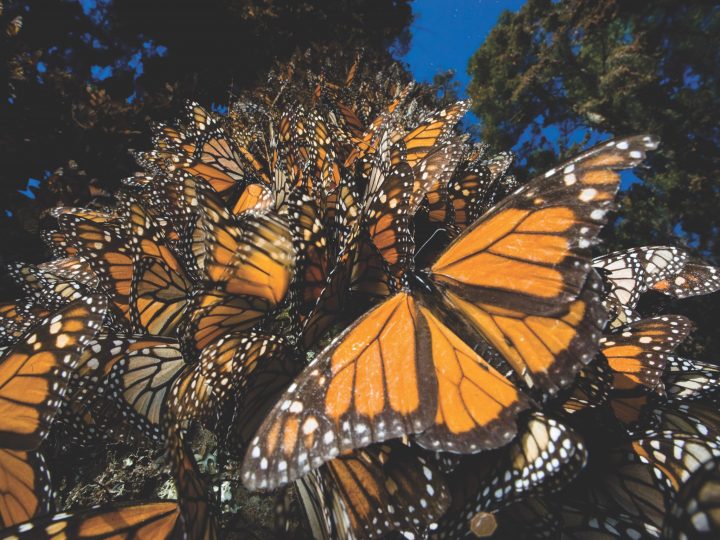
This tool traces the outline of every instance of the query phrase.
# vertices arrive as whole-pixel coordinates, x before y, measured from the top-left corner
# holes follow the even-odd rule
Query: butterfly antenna
[[[441,233],[445,233],[448,231],[444,228],[437,228],[433,233],[422,245],[415,253],[413,257],[413,261],[415,261],[426,247],[430,243],[431,243],[435,236]]]

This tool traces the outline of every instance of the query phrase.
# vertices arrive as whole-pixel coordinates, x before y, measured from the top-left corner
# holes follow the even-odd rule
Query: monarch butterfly
[[[409,268],[412,262],[412,251],[414,246],[410,235],[412,218],[412,196],[413,174],[411,168],[405,163],[401,163],[391,168],[386,175],[378,171],[378,175],[382,180],[382,188],[374,192],[369,191],[369,199],[362,213],[362,222],[372,242],[393,273],[402,272]]]
[[[32,450],[38,447],[47,433],[63,397],[71,371],[76,366],[81,352],[100,327],[106,308],[104,296],[94,295],[69,305],[46,319],[20,339],[6,354],[0,365],[0,379],[3,383],[0,389],[0,446],[13,450]]]
[[[238,223],[222,203],[210,192],[198,183],[196,189],[198,200],[202,202],[205,214],[202,224],[205,236],[206,254],[204,270],[207,289],[198,291],[190,303],[190,314],[185,327],[193,349],[200,351],[209,343],[232,330],[238,331],[247,330],[281,304],[289,289],[296,258],[290,230],[282,219],[271,214],[248,214],[242,223]]]
[[[189,420],[204,422],[216,415],[232,391],[241,395],[244,388],[261,388],[263,393],[248,393],[241,402],[247,420],[255,422],[269,403],[289,381],[296,370],[288,370],[286,361],[288,353],[281,339],[251,333],[225,336],[202,352],[197,364],[187,367],[174,381],[162,413],[161,421],[167,442],[167,447],[178,483],[180,503],[189,538],[214,538],[216,526],[207,499],[205,482],[200,476],[191,453],[187,449],[181,435],[182,427]]]
[[[133,344],[135,340],[105,335],[99,335],[89,343],[80,356],[76,369],[72,372],[64,401],[59,410],[54,425],[62,430],[62,440],[79,446],[94,445],[110,440],[115,435],[130,438],[130,434],[126,432],[121,416],[114,414],[116,410],[115,400],[106,395],[104,385],[108,381],[104,376],[105,367],[114,357],[124,354]]]
[[[720,457],[720,445],[713,441],[686,433],[672,431],[654,432],[650,431],[632,441],[632,449],[639,457],[641,462],[648,464],[651,468],[659,489],[663,491],[668,502],[673,501],[679,490],[688,480],[690,476],[706,462]]]
[[[153,142],[156,150],[139,154],[141,164],[146,163],[157,165],[160,170],[171,172],[179,169],[204,179],[219,193],[226,193],[246,178],[247,174],[242,151],[227,133],[221,121],[195,102],[191,102],[186,105],[186,115],[189,121],[187,127],[175,128],[161,125],[156,131],[156,135]]]
[[[677,401],[671,401],[660,404],[648,412],[646,423],[657,431],[672,431],[690,434],[696,437],[710,440],[720,443],[720,414],[712,400],[696,400],[687,402]]]
[[[87,263],[83,260],[79,258],[69,257],[64,257],[37,265],[38,270],[44,274],[60,280],[76,282],[91,289],[96,289],[99,284],[98,280]]]
[[[626,425],[638,424],[648,402],[647,389],[662,394],[664,390],[661,378],[670,355],[692,330],[692,323],[681,315],[667,315],[642,320],[623,327],[601,338],[601,351],[607,360],[613,375],[609,404],[616,418]]]
[[[357,245],[359,228],[354,228],[353,238],[348,240],[348,244],[344,246],[338,257],[335,267],[330,270],[326,279],[325,285],[321,291],[313,308],[304,321],[302,332],[302,338],[305,349],[309,350],[330,326],[336,322],[345,311],[347,291],[351,283],[353,264],[353,258]]]
[[[640,460],[638,455],[632,451],[630,443],[625,442],[617,443],[613,442],[608,446],[604,440],[590,446],[588,464],[576,481],[561,495],[561,501],[568,503],[572,506],[589,507],[610,516],[625,515],[634,523],[647,524],[656,528],[661,528],[666,512],[664,495],[658,487],[651,468]]]
[[[587,458],[587,451],[580,437],[564,425],[536,411],[528,416],[515,441],[506,447],[474,456],[463,456],[460,465],[447,477],[452,503],[446,515],[440,520],[437,530],[431,534],[433,538],[458,538],[472,535],[471,530],[483,516],[516,501],[525,499],[533,495],[548,494],[568,484],[583,467]]]
[[[455,230],[461,231],[481,215],[480,208],[482,202],[488,197],[490,189],[499,176],[494,176],[484,164],[478,161],[464,165],[446,181],[437,180],[427,193],[428,207],[428,219],[433,222],[439,222]]]
[[[663,538],[690,538],[705,539],[717,538],[720,531],[720,522],[717,510],[718,505],[717,494],[720,489],[720,459],[714,458],[709,460],[696,470],[682,486],[668,512],[668,516],[663,527]]]
[[[338,185],[340,178],[340,173],[337,153],[334,145],[338,137],[331,137],[329,128],[321,115],[315,111],[305,115],[297,114],[290,117],[296,122],[295,129],[295,137],[293,138],[292,149],[296,157],[296,161],[303,170],[303,174],[311,184],[307,187],[314,188],[313,184],[320,186]]]
[[[581,369],[574,383],[565,395],[561,396],[561,406],[565,413],[570,414],[590,408],[594,408],[603,404],[608,400],[613,384],[613,372],[604,356],[598,356],[592,362]]]
[[[59,309],[66,304],[79,299],[86,293],[86,289],[80,284],[55,277],[42,271],[37,266],[21,263],[14,263],[8,266],[10,274],[21,287],[28,301],[52,311]]]
[[[656,291],[681,299],[693,296],[713,293],[720,289],[720,274],[717,268],[715,267],[695,262],[689,262],[684,265],[682,269],[673,276],[661,280],[653,284],[651,288]]]
[[[130,322],[130,296],[133,277],[133,258],[129,241],[129,235],[125,232],[114,222],[99,222],[77,217],[72,214],[64,214],[59,217],[61,229],[67,237],[69,242],[76,247],[78,253],[90,266],[100,281],[100,288],[109,295],[118,323],[122,326]]]
[[[90,296],[85,299],[71,304],[39,323],[7,351],[0,362],[0,466],[3,480],[0,491],[0,517],[6,526],[28,519],[38,512],[46,511],[50,497],[48,474],[41,456],[35,452],[47,434],[64,396],[71,372],[77,365],[80,353],[101,326],[106,307],[103,296]]]
[[[196,364],[186,366],[181,374],[174,380],[169,394],[165,399],[163,414],[173,422],[183,424],[191,420],[205,422],[218,417],[230,398],[237,396],[236,406],[242,413],[241,418],[235,420],[227,436],[235,438],[235,443],[245,445],[273,401],[290,382],[299,369],[298,364],[282,339],[254,332],[224,334],[202,350]]]
[[[151,501],[142,503],[118,504],[102,507],[96,507],[76,513],[62,513],[41,517],[1,531],[0,536],[7,539],[38,540],[61,540],[65,538],[96,540],[111,538],[120,540],[146,538],[170,539],[182,534],[179,507],[176,501]]]
[[[50,511],[52,499],[50,476],[43,457],[39,452],[32,452],[0,448],[0,526],[6,527],[26,521],[36,515],[41,515]]]
[[[445,142],[451,134],[454,127],[459,120],[467,111],[469,107],[469,101],[459,101],[445,109],[431,114],[427,117],[415,128],[393,143],[393,153],[404,157],[403,161],[407,162],[410,167],[414,167],[422,160],[435,148],[436,144]]]
[[[30,302],[23,300],[15,302],[0,304],[0,342],[9,345],[14,343],[30,328],[34,326],[45,317],[50,314],[49,310],[40,306],[35,306]]]
[[[370,125],[361,138],[355,138],[354,141],[356,147],[347,157],[344,164],[345,167],[350,167],[358,160],[375,151],[376,139],[381,127],[386,123],[397,109],[407,98],[414,87],[414,83],[410,82],[399,93],[393,102],[390,103],[385,111],[372,121]],[[463,115],[458,114],[458,118]],[[449,118],[450,122],[454,118]]]
[[[327,539],[364,537],[369,538],[380,538],[395,530],[402,532],[406,537],[421,537],[434,527],[449,505],[449,494],[441,475],[430,462],[419,454],[417,449],[398,444],[386,444],[368,447],[334,459],[296,483],[303,508],[308,517],[315,538]]]
[[[238,216],[246,212],[252,211],[261,212],[271,209],[274,205],[274,199],[271,189],[264,184],[258,183],[251,183],[244,188],[232,207],[232,214]]]
[[[601,273],[608,285],[608,295],[605,301],[605,305],[611,316],[611,327],[617,327],[634,321],[638,318],[633,312],[641,294],[658,282],[677,273],[683,266],[687,259],[687,254],[677,248],[662,246],[650,246],[630,249],[616,252],[594,259],[592,265]]]
[[[143,199],[133,194],[123,194],[120,198],[120,209],[123,225],[129,232],[129,241],[135,260],[145,257],[151,257],[160,260],[177,271],[179,264],[171,247],[178,239],[176,233],[164,218],[159,218],[151,208]]]
[[[400,291],[364,315],[316,357],[271,412],[250,447],[243,465],[243,480],[248,487],[266,489],[302,475],[340,452],[413,433],[421,445],[438,450],[472,452],[506,443],[513,436],[515,415],[528,405],[522,393],[475,352],[438,318],[433,308],[442,302],[449,312],[457,312],[497,349],[526,384],[550,392],[567,385],[581,364],[589,361],[604,321],[596,293],[586,281],[590,269],[587,250],[598,231],[619,182],[613,170],[637,163],[646,149],[656,147],[655,139],[640,136],[604,144],[527,184],[472,225],[446,248],[428,271],[414,274],[414,289]],[[396,336],[407,336],[401,344]]]
[[[136,419],[125,402],[108,390],[111,380],[104,374],[110,364],[127,353],[137,342],[132,338],[102,336],[90,343],[81,356],[77,369],[73,373],[69,382],[65,400],[59,411],[54,423],[55,430],[58,435],[55,439],[63,446],[98,447],[115,440],[119,440],[128,443],[134,443],[148,436],[159,439],[159,435],[138,429],[139,422],[131,422]]]
[[[41,238],[45,244],[50,250],[53,256],[57,258],[69,257],[72,258],[77,256],[78,252],[76,248],[68,242],[66,234],[59,230],[51,229],[42,231],[41,232]]]
[[[695,400],[714,397],[720,385],[720,367],[700,361],[674,357],[668,357],[668,371],[665,375],[664,382],[666,393],[669,399]]]
[[[172,385],[186,364],[176,340],[156,338],[147,338],[130,343],[124,354],[116,354],[105,366],[105,394],[109,396],[115,407],[130,425],[135,427],[148,436],[155,439],[160,438],[158,433],[161,423],[161,412]]]
[[[159,336],[173,336],[184,317],[189,301],[191,283],[185,276],[183,271],[178,268],[174,269],[158,259],[143,258],[137,266],[136,274],[131,287],[130,308],[131,321],[137,330]]]
[[[205,269],[208,282],[220,284],[227,293],[238,295],[249,294],[267,299],[277,305],[281,301],[288,288],[295,257],[290,232],[285,222],[270,214],[253,214],[239,224],[222,203],[202,184],[197,184],[196,190],[205,215],[202,223],[205,233],[207,252]]]
[[[634,388],[638,385],[642,385],[650,389],[662,391],[661,377],[664,371],[667,357],[691,332],[693,325],[687,318],[679,315],[664,315],[642,320],[623,327],[616,331],[601,338],[601,350],[614,374],[613,386],[617,390],[625,390]]]
[[[117,218],[117,214],[113,211],[98,210],[89,208],[75,207],[54,207],[47,213],[58,220],[63,215],[71,215],[97,223],[105,223],[111,221]]]
[[[294,289],[300,288],[301,312],[306,313],[309,306],[317,299],[321,292],[327,275],[329,263],[327,256],[327,240],[324,227],[325,211],[315,199],[303,189],[299,189],[291,194],[288,203],[288,217],[292,234],[294,248],[296,255]]]

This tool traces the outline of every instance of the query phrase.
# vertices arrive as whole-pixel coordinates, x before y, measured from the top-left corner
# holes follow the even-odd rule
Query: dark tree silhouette
[[[482,121],[481,138],[497,149],[518,148],[521,173],[535,173],[577,152],[578,147],[611,136],[650,131],[662,139],[661,148],[650,157],[645,168],[634,171],[642,181],[625,187],[615,223],[603,233],[610,249],[657,243],[684,244],[716,264],[720,261],[718,237],[720,196],[720,85],[720,11],[711,3],[695,0],[681,3],[671,0],[653,2],[570,0],[558,3],[551,0],[530,0],[515,14],[506,12],[468,64],[472,79],[469,89],[474,111]],[[712,298],[694,300],[683,305],[692,311],[694,321],[720,322],[720,312]],[[714,350],[720,350],[720,341],[715,342]],[[705,334],[716,334],[714,326]]]

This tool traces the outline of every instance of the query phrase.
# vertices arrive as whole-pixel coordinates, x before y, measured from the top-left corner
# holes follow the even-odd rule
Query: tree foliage
[[[642,243],[673,242],[677,236],[717,262],[720,250],[717,240],[719,219],[720,130],[720,9],[703,0],[646,2],[611,0],[594,1],[586,0],[529,0],[517,14],[505,12],[483,46],[471,58],[469,70],[473,78],[469,92],[474,101],[474,112],[483,120],[482,138],[497,148],[515,147],[526,169],[535,172],[577,151],[577,147],[606,136],[650,131],[663,139],[661,150],[650,159],[648,168],[637,173],[642,180],[626,191],[611,240],[621,248]]]
[[[718,234],[720,223],[720,67],[720,9],[711,2],[662,0],[651,2],[616,0],[530,0],[516,13],[505,12],[480,49],[471,58],[468,69],[473,78],[468,92],[473,99],[473,111],[482,120],[481,138],[496,149],[515,148],[525,175],[540,172],[575,153],[578,148],[605,138],[643,132],[656,133],[662,140],[661,148],[650,156],[646,167],[634,171],[641,181],[626,175],[616,219],[604,234],[610,249],[652,244],[684,244],[714,263],[720,262]],[[706,327],[706,335],[713,335],[720,320],[716,299],[699,298],[680,306],[660,306],[656,309],[679,309]],[[705,352],[720,350],[719,338]]]

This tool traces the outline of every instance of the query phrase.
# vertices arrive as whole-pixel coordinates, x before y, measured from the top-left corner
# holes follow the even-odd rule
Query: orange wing
[[[414,87],[414,83],[410,83],[403,88],[394,101],[390,103],[386,110],[382,114],[375,118],[362,137],[353,139],[357,147],[347,156],[344,166],[349,167],[354,164],[358,160],[375,151],[378,143],[377,137],[381,127],[385,125],[398,106],[404,102]]]
[[[614,375],[613,386],[615,390],[630,390],[642,384],[652,390],[663,390],[661,379],[668,356],[687,336],[693,328],[691,321],[681,315],[664,315],[639,321],[623,327],[601,339],[601,352],[605,356]]]
[[[100,286],[111,298],[114,307],[121,319],[130,319],[130,297],[133,274],[133,259],[129,236],[116,223],[110,222],[99,223],[89,220],[75,217],[71,214],[65,214],[60,217],[61,230],[68,236],[68,241],[76,247],[80,256],[88,263],[100,281]]]
[[[227,295],[223,292],[214,289],[196,295],[192,300],[188,310],[190,314],[186,319],[179,335],[186,340],[185,344],[199,352],[224,334],[243,331],[252,327],[270,312],[274,306],[266,299],[254,296],[242,295]]]
[[[163,127],[156,135],[154,139],[155,150],[141,155],[139,160],[158,165],[162,169],[172,171],[181,169],[208,182],[218,193],[225,193],[246,177],[244,153],[227,132],[219,119],[213,116],[197,103],[189,103],[185,110],[190,124],[183,128]]]
[[[295,253],[292,242],[292,236],[286,224],[280,219],[270,214],[251,214],[239,223],[212,192],[198,184],[198,197],[203,207],[205,214],[202,224],[205,234],[206,253],[205,268],[206,278],[209,282],[217,284],[228,294],[257,296],[277,305],[282,301],[288,290],[295,262]]]
[[[263,211],[271,209],[274,204],[274,198],[271,190],[267,185],[259,183],[251,183],[246,186],[234,204],[232,210],[232,214],[236,216],[249,211]]]
[[[383,538],[393,531],[407,533],[405,537],[425,537],[430,526],[438,520],[449,505],[449,495],[441,474],[414,448],[399,444],[375,445],[337,458],[297,483],[298,493],[316,538]]]
[[[469,101],[460,101],[447,108],[433,114],[402,138],[406,152],[406,161],[412,168],[426,157],[438,142],[442,142],[452,133],[452,129],[467,111],[469,107]]]
[[[41,515],[50,511],[51,495],[51,488],[49,474],[41,455],[37,453],[0,449],[0,527],[8,527],[28,520],[37,514]]]
[[[103,296],[97,295],[69,305],[43,321],[11,348],[0,364],[0,444],[5,448],[15,450],[34,450],[39,446],[47,433],[64,395],[71,371],[76,367],[83,349],[99,329],[106,311],[106,302]]]
[[[515,418],[519,411],[527,407],[528,402],[512,383],[499,373],[425,307],[420,305],[420,312],[430,334],[431,354],[438,386],[437,393],[437,408],[434,424],[415,438],[417,442],[428,449],[470,453],[483,449],[500,447],[509,442],[516,433]]]
[[[411,170],[406,164],[400,164],[390,170],[368,204],[363,216],[363,222],[373,243],[392,271],[397,272],[405,272],[411,265],[414,246],[410,232],[412,219],[411,203],[413,175]]]
[[[593,357],[607,317],[599,301],[600,288],[595,280],[591,280],[584,292],[561,312],[554,315],[529,315],[521,310],[502,309],[491,304],[471,303],[449,291],[445,291],[445,297],[473,327],[497,349],[528,386],[536,386],[552,391],[569,384],[582,364],[589,362]]]
[[[590,268],[589,249],[605,220],[619,185],[619,176],[614,170],[633,166],[643,158],[645,150],[655,148],[658,142],[648,136],[638,136],[599,145],[559,168],[550,170],[505,199],[462,233],[440,256],[430,270],[430,277],[454,308],[466,312],[482,335],[503,353],[516,371],[531,385],[550,390],[567,383],[580,366],[580,358],[571,357],[580,350],[589,355],[583,360],[588,361],[594,355],[592,338],[604,325],[604,318],[595,307],[598,302],[594,288],[585,286]],[[537,346],[546,352],[536,355]]]
[[[168,540],[182,535],[179,506],[174,500],[130,504],[120,504],[92,509],[78,513],[50,515],[27,522],[2,532],[9,538],[24,540],[63,540],[69,538],[80,540],[98,540],[111,538],[115,540],[133,540],[149,538],[160,540]]]
[[[507,442],[514,433],[513,414],[525,406],[525,398],[489,365],[428,310],[406,292],[400,292],[366,314],[339,336],[308,366],[267,417],[250,447],[243,466],[243,480],[250,488],[267,489],[296,478],[345,451],[409,434],[420,434],[419,443],[437,450],[475,451]]]
[[[183,318],[188,302],[188,298],[191,285],[181,270],[175,271],[160,260],[147,258],[141,260],[131,291],[131,317],[136,327],[142,331],[158,336],[167,336],[174,335],[177,327]]]

